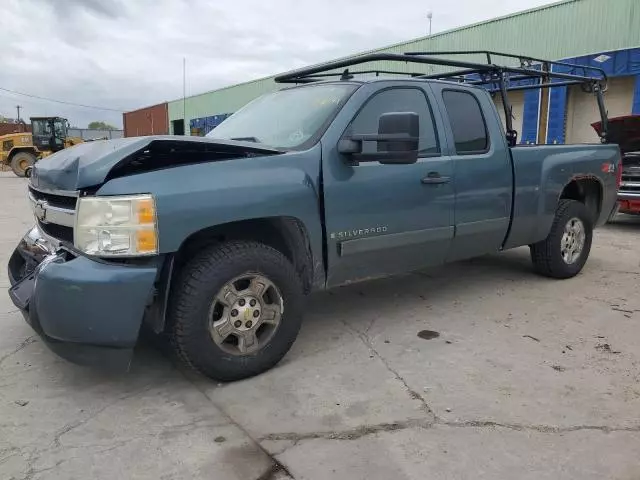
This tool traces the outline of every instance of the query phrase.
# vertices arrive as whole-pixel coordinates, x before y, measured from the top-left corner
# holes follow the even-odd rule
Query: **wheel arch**
[[[7,163],[10,163],[12,159],[16,154],[25,152],[29,153],[33,154],[37,159],[39,153],[37,149],[33,146],[20,146],[12,148],[7,157]]]
[[[286,216],[277,217],[259,217],[221,224],[201,229],[193,233],[185,239],[175,253],[167,255],[159,276],[157,293],[151,314],[147,316],[147,321],[155,332],[159,333],[166,330],[167,322],[166,314],[169,294],[182,268],[197,251],[212,245],[228,241],[257,241],[278,250],[290,260],[301,279],[305,295],[324,285],[324,266],[321,258],[314,258],[308,231],[303,222],[294,217]]]
[[[576,200],[584,204],[590,212],[594,227],[599,217],[602,209],[604,192],[604,188],[599,178],[593,175],[576,175],[569,180],[561,191],[558,202],[563,199],[569,199]]]
[[[602,211],[604,199],[604,188],[602,182],[597,176],[589,174],[577,174],[557,182],[547,181],[543,190],[544,194],[539,197],[538,211],[536,217],[536,227],[532,230],[536,233],[527,239],[529,245],[539,242],[546,238],[551,230],[558,206],[563,199],[570,199],[583,203],[589,211],[594,227]]]

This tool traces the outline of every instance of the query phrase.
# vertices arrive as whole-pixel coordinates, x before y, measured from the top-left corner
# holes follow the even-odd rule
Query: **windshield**
[[[59,118],[54,120],[54,128],[55,136],[59,138],[65,138],[66,136],[66,120],[64,119],[59,119]]]
[[[66,120],[59,118],[38,118],[36,119],[32,119],[32,134],[38,136],[45,136],[49,137],[53,135],[57,138],[66,138]]]
[[[291,149],[299,147],[319,133],[357,86],[352,84],[326,84],[282,90],[258,98],[239,110],[210,132],[206,136],[219,139],[249,141],[255,142],[278,148]]]
[[[41,119],[33,120],[32,118],[32,131],[33,135],[40,136],[51,136],[51,125],[47,119]]]

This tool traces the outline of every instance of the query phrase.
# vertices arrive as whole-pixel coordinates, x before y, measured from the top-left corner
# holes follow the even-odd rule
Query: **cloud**
[[[106,17],[116,19],[127,15],[127,3],[120,0],[111,0],[107,1],[101,0],[39,0],[37,3],[51,6],[60,20],[64,20],[77,15],[77,14],[86,12],[93,15]]]
[[[4,0],[0,43],[3,47],[3,63],[0,87],[66,101],[129,110],[177,98],[182,95],[182,60],[187,59],[187,94],[194,94],[350,54],[424,36],[428,28],[427,11],[433,11],[434,32],[440,31],[543,4],[546,0],[430,0],[371,0],[352,2],[333,0],[314,2],[307,0],[275,0],[271,2],[256,0],[109,0]],[[23,105],[23,115],[65,115],[74,125],[83,126],[93,120],[102,120],[118,125],[122,124],[121,114],[62,105],[24,97],[0,91],[0,115],[15,117],[15,104]]]

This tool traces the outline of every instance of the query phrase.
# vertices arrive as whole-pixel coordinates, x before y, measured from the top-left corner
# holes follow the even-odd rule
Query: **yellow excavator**
[[[81,138],[68,136],[69,123],[66,118],[56,117],[31,117],[32,132],[18,133],[13,133],[0,136],[0,164],[10,166],[13,172],[20,177],[27,176],[31,168],[39,159],[61,150],[83,142]]]

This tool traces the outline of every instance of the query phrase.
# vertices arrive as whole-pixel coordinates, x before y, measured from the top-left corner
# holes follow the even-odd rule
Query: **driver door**
[[[354,167],[348,155],[338,154],[335,143],[323,142],[323,172],[325,221],[328,249],[328,287],[349,282],[410,271],[443,262],[447,255],[454,233],[453,221],[454,199],[451,158],[441,154],[439,133],[444,129],[432,111],[431,91],[428,86],[396,82],[397,86],[381,89],[378,82],[363,86],[352,97],[350,103],[361,106],[354,114],[345,108],[340,115],[349,115],[347,126],[338,136],[347,131],[351,134],[377,134],[379,117],[383,114],[398,112],[413,112],[418,114],[420,125],[419,159],[413,164],[384,165],[377,162],[362,162]],[[375,152],[378,144],[363,142],[363,152]]]

